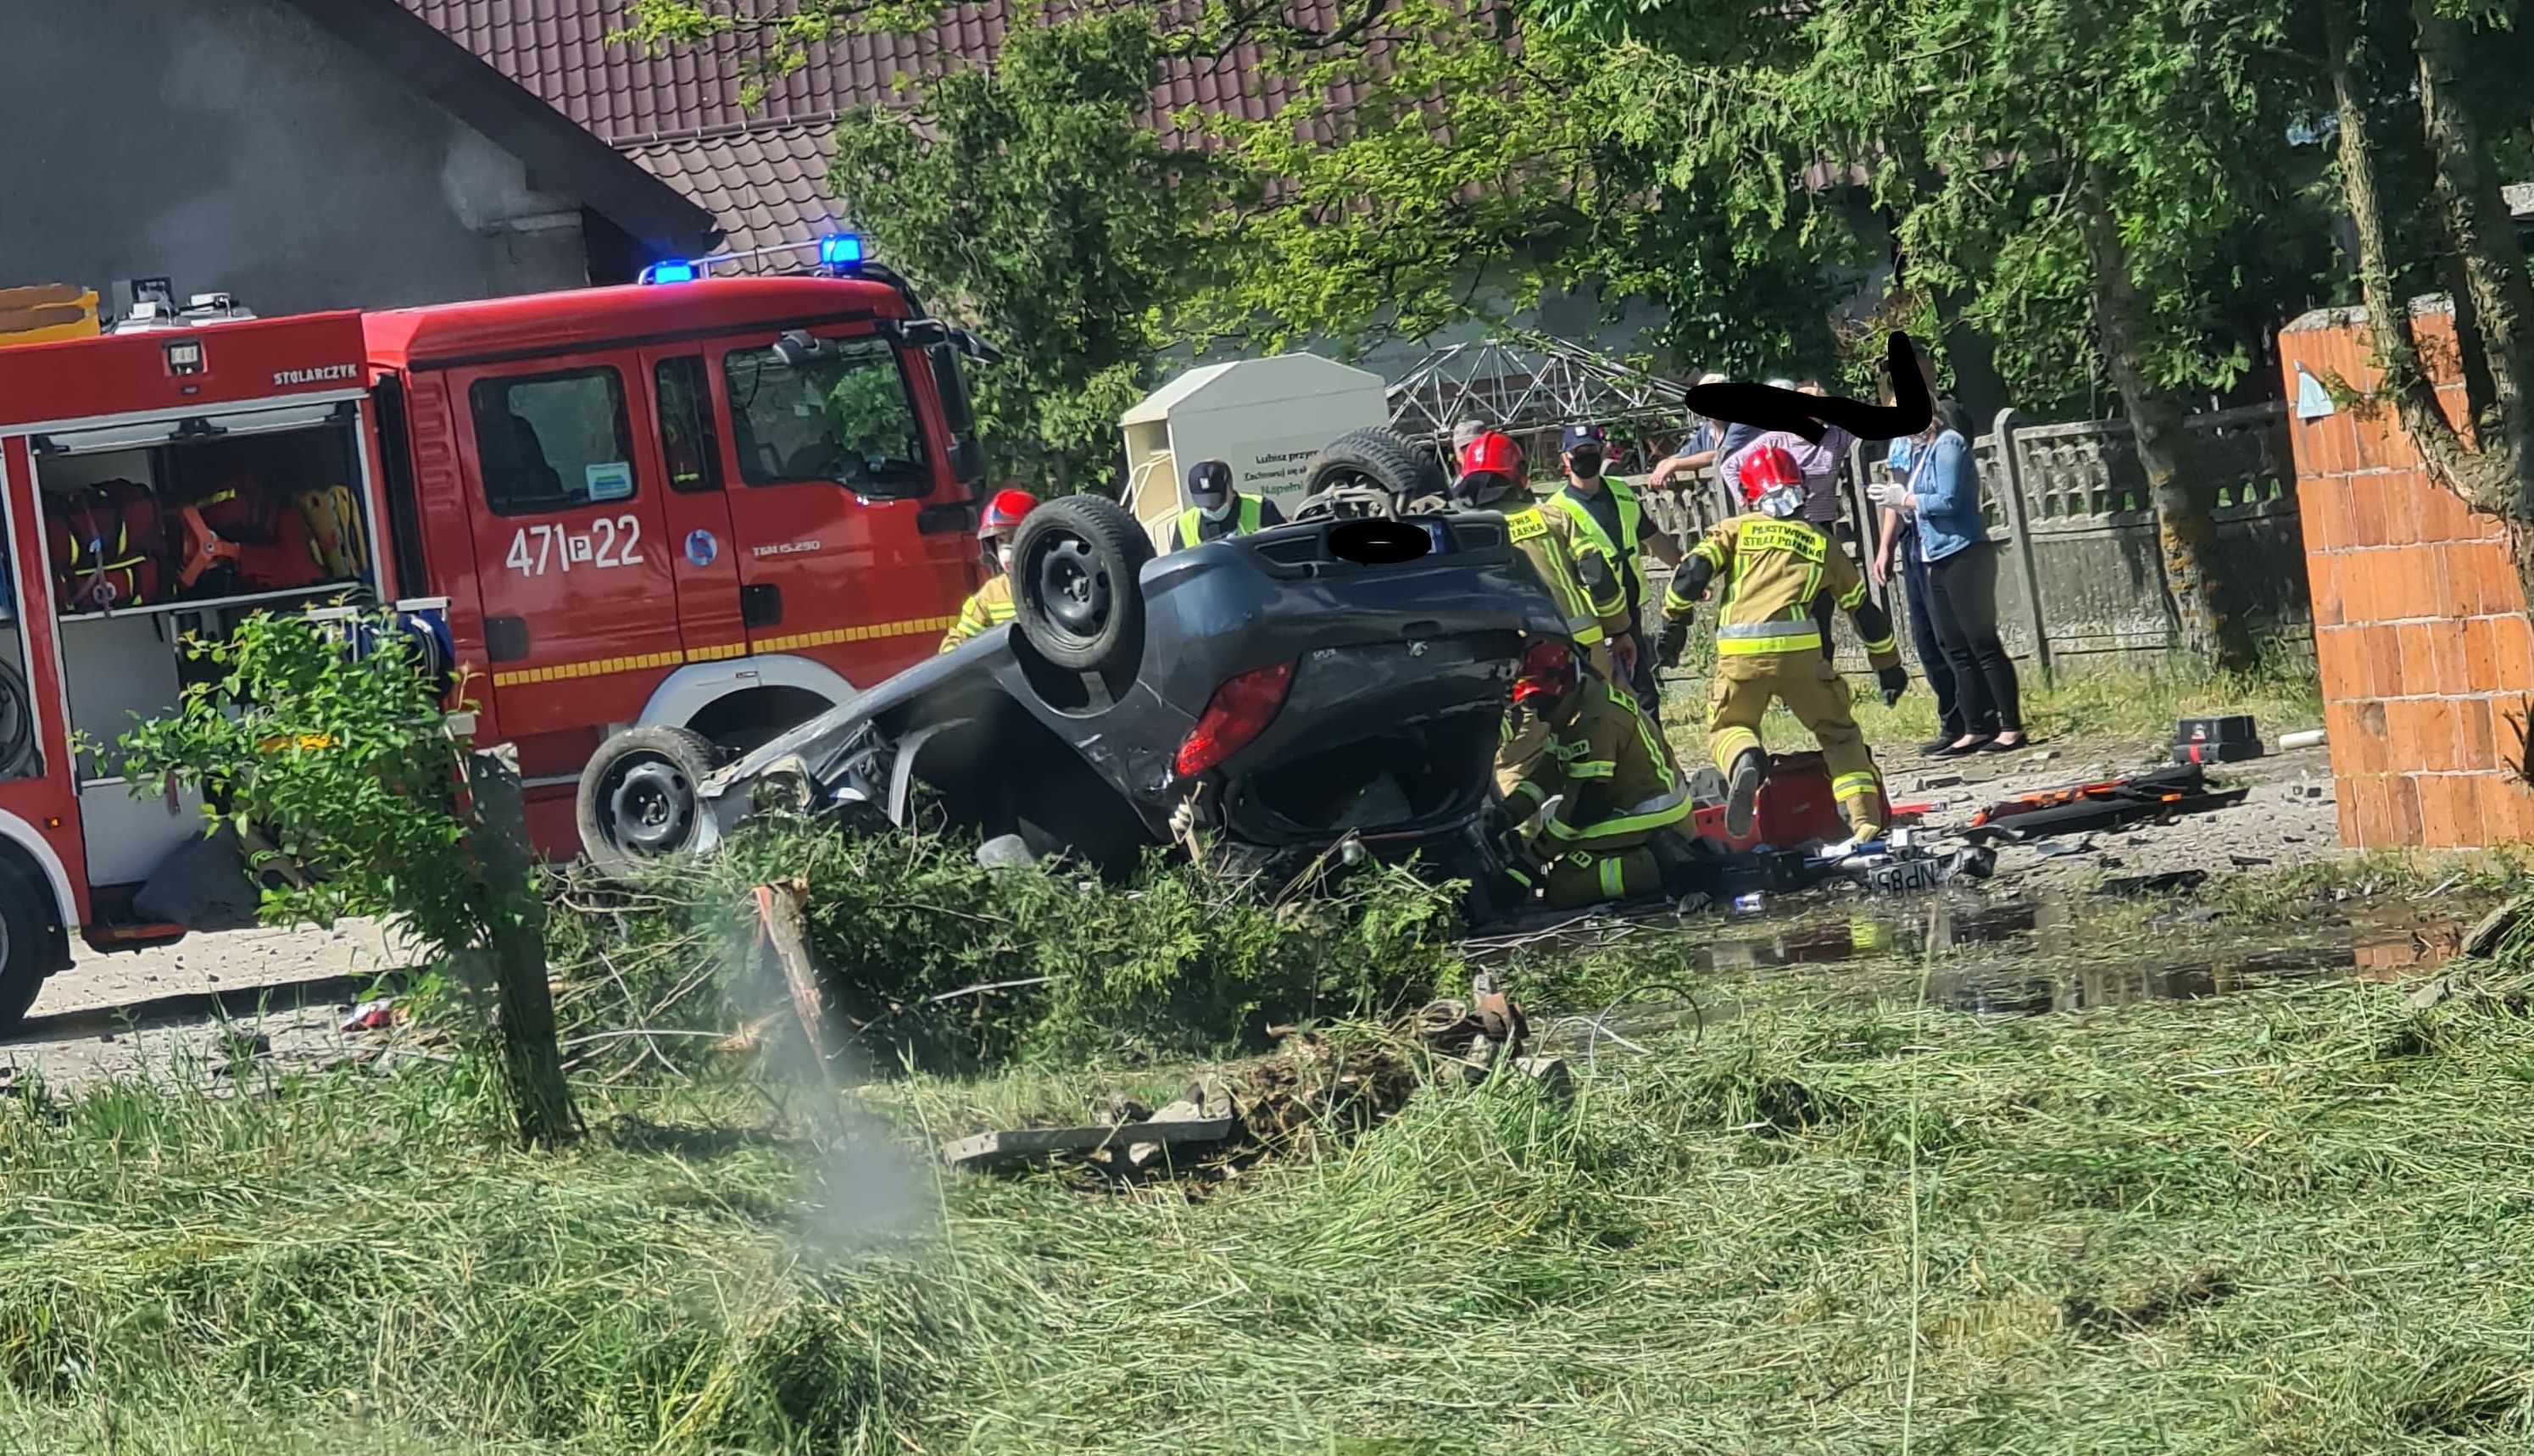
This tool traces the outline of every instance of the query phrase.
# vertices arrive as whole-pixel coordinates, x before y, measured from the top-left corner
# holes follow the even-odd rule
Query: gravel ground
[[[374,975],[404,965],[378,925],[354,920],[332,929],[261,929],[191,936],[172,946],[105,956],[79,945],[76,964],[49,980],[23,1027],[0,1042],[0,1082],[22,1070],[36,1070],[52,1086],[72,1088],[105,1077],[174,1074],[226,1061],[229,1036],[265,1037],[262,1047],[277,1061],[323,1060],[349,1048],[338,1027]]]
[[[2248,797],[2235,807],[2111,833],[2062,837],[2058,844],[2082,852],[2046,856],[2039,845],[2001,845],[1996,878],[2034,887],[2079,882],[2099,874],[2126,876],[2198,869],[2220,875],[2239,870],[2288,868],[2342,855],[2327,749],[2319,746],[2207,769],[2212,787],[2250,786]],[[1897,802],[1931,800],[1943,804],[1925,823],[1940,836],[1961,830],[1975,811],[2004,797],[2154,767],[2101,747],[2076,744],[2008,757],[1935,763],[1886,760],[1893,796]]]

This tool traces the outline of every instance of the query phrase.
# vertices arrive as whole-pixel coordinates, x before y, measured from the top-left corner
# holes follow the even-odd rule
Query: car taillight
[[[1205,773],[1252,741],[1267,728],[1281,708],[1289,688],[1295,665],[1287,662],[1241,673],[1223,682],[1215,691],[1195,727],[1178,747],[1173,768],[1181,779]]]

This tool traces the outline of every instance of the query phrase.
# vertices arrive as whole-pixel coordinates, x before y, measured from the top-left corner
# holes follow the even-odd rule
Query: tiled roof
[[[763,125],[827,121],[852,107],[894,100],[899,77],[919,77],[993,58],[1016,7],[1007,0],[973,0],[944,8],[933,29],[916,35],[850,34],[812,51],[807,64],[775,83],[754,111],[741,105],[744,42],[725,35],[704,46],[650,57],[636,43],[607,39],[628,25],[629,0],[400,0],[403,4],[603,140],[625,148],[673,138]],[[1283,79],[1263,73],[1253,48],[1242,47],[1226,56],[1172,61],[1155,92],[1158,111],[1189,107],[1255,120],[1274,116],[1292,96]],[[1337,0],[1300,0],[1294,13],[1335,12]]]
[[[725,36],[704,47],[650,57],[636,43],[608,39],[627,25],[630,0],[398,0],[492,66],[713,212],[733,249],[814,239],[837,206],[824,188],[834,119],[845,110],[898,99],[900,78],[921,78],[993,58],[1016,7],[1008,0],[976,0],[946,7],[933,28],[917,36],[851,34],[813,51],[805,65],[773,85],[754,109],[741,105],[744,43]],[[1183,108],[1248,120],[1271,119],[1293,98],[1288,83],[1264,70],[1255,48],[1243,46],[1223,57],[1169,62],[1154,96],[1158,118]],[[1294,15],[1326,23],[1339,0],[1296,0]]]
[[[825,183],[833,153],[833,127],[823,122],[784,124],[625,147],[634,160],[712,212],[721,226],[725,249],[748,250],[810,240],[828,230],[840,209],[830,199]]]

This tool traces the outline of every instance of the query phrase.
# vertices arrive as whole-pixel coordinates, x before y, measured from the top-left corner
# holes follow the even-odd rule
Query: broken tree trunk
[[[495,985],[502,1065],[523,1143],[534,1146],[560,1146],[575,1138],[580,1129],[562,1067],[543,941],[544,905],[532,883],[530,843],[525,824],[515,746],[504,745],[472,753],[468,787],[473,806],[475,844],[489,957]]]
[[[2226,606],[2226,588],[2212,518],[2193,487],[2185,414],[2170,394],[2148,380],[2144,353],[2152,324],[2131,275],[2128,256],[2098,178],[2089,175],[2076,200],[2093,277],[2093,303],[2107,368],[2133,428],[2137,451],[2156,517],[2163,577],[2186,649],[2214,668],[2236,671],[2251,666],[2253,653],[2249,635]]]

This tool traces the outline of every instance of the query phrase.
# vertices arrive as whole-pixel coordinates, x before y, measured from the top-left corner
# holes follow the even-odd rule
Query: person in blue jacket
[[[1945,405],[1911,444],[1906,478],[1876,483],[1869,493],[1877,503],[1904,513],[1915,523],[1918,552],[1927,571],[1930,616],[1953,672],[1962,733],[1942,751],[1946,756],[2012,751],[2026,746],[2016,669],[1999,636],[1996,606],[1997,554],[1982,517],[1980,486],[1970,447],[1953,408]]]

